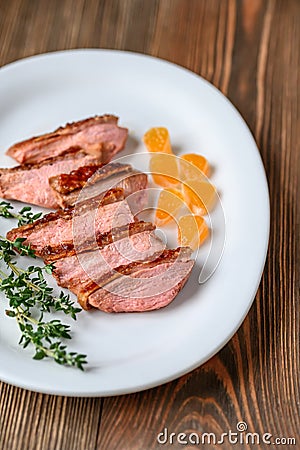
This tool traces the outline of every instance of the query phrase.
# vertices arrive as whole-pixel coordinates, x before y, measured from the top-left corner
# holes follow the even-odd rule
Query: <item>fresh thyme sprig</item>
[[[32,223],[36,220],[42,216],[42,213],[33,214],[33,213],[30,206],[26,206],[22,208],[19,212],[13,212],[14,208],[13,207],[10,203],[5,201],[1,201],[0,204],[0,216],[4,217],[5,218],[13,218],[18,219],[18,227],[23,225]]]
[[[19,344],[25,348],[31,343],[35,348],[34,359],[52,358],[59,364],[77,367],[83,371],[83,365],[87,363],[85,355],[67,351],[62,339],[71,339],[70,326],[64,324],[58,319],[44,321],[43,316],[45,312],[62,311],[76,320],[76,316],[82,309],[75,307],[69,296],[62,292],[56,297],[52,289],[47,283],[44,276],[44,272],[51,273],[54,265],[47,265],[43,267],[30,266],[25,270],[17,266],[14,257],[23,255],[35,258],[35,254],[31,248],[23,243],[25,239],[19,238],[13,241],[0,237],[0,258],[9,270],[9,275],[0,269],[0,288],[5,294],[9,301],[9,309],[5,311],[7,315],[16,319],[21,333]],[[39,310],[39,318],[34,317],[35,310]]]

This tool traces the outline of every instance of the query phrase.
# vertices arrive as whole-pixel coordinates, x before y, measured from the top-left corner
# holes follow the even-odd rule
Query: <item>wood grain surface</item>
[[[259,146],[269,182],[271,205],[271,230],[269,251],[263,278],[253,306],[242,326],[225,348],[204,365],[174,382],[138,394],[102,399],[66,398],[33,393],[0,383],[0,449],[7,450],[78,450],[102,449],[139,450],[166,448],[198,448],[191,444],[160,445],[156,435],[166,427],[171,433],[214,432],[218,435],[230,429],[235,431],[238,421],[246,421],[250,432],[270,433],[275,437],[295,437],[296,445],[272,445],[277,448],[300,448],[299,337],[299,208],[298,176],[299,170],[299,122],[297,90],[299,86],[300,1],[296,0],[137,0],[0,0],[0,66],[27,56],[56,50],[83,47],[123,49],[154,55],[187,67],[211,82],[229,98],[245,118]],[[271,448],[265,444],[258,446],[227,443],[221,445],[205,444],[201,448]]]

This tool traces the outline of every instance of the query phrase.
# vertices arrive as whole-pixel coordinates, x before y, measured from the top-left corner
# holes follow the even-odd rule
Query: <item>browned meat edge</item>
[[[88,301],[89,295],[90,295],[97,290],[100,289],[115,279],[123,275],[129,275],[140,270],[140,269],[153,267],[161,263],[166,263],[170,262],[175,261],[179,258],[179,260],[186,259],[190,259],[191,253],[191,249],[188,247],[179,247],[176,249],[166,249],[161,253],[159,257],[154,260],[142,262],[141,261],[135,262],[125,266],[120,266],[113,270],[115,271],[111,274],[106,275],[96,283],[92,281],[88,284],[85,285],[85,291],[78,294],[78,300],[83,309],[87,310],[92,308]]]
[[[27,141],[36,140],[40,140],[46,138],[54,136],[52,135],[69,134],[75,133],[83,128],[87,127],[92,124],[96,122],[101,123],[108,123],[117,124],[119,119],[118,117],[110,114],[104,114],[106,115],[92,117],[78,121],[68,123],[64,126],[58,127],[55,131],[41,135],[42,136],[33,137]]]
[[[94,183],[109,177],[115,174],[124,172],[125,173],[132,171],[132,167],[128,164],[110,163],[107,165],[100,164],[98,165],[90,165],[81,167],[73,171],[68,174],[62,174],[49,178],[49,183],[53,190],[57,191],[60,194],[67,194],[75,190],[82,189],[85,185],[89,178],[99,169],[101,169],[94,178],[92,183]]]
[[[178,258],[180,260],[188,258],[189,259],[191,255],[191,249],[188,247],[179,247],[175,249],[166,249],[162,252],[160,256],[154,260],[145,262],[134,262],[130,264],[125,266],[121,266],[115,270],[121,275],[129,275],[145,267],[149,268],[155,266],[161,262],[170,262],[174,261]],[[101,286],[103,286],[111,280],[106,280],[102,283],[101,281]]]
[[[43,166],[48,165],[56,161],[60,161],[65,159],[71,157],[72,155],[78,158],[82,155],[83,156],[88,154],[85,150],[78,147],[72,147],[65,151],[61,154],[52,158],[48,158],[38,163],[30,164],[21,164],[17,166],[10,168],[1,168],[0,171],[4,171],[6,173],[11,173],[20,171],[31,170],[32,168],[37,169]],[[97,158],[100,162],[100,158],[95,157],[96,160]]]
[[[59,175],[49,178],[49,183],[51,187],[55,191],[60,194],[66,194],[73,191],[78,189],[83,188],[87,180],[99,169],[104,166],[102,164],[95,164],[93,165],[83,166],[76,170],[71,171],[69,174],[63,173]]]
[[[50,185],[55,196],[57,202],[62,209],[72,205],[75,205],[84,188],[85,190],[83,196],[91,198],[100,191],[103,191],[114,186],[123,188],[125,197],[138,191],[144,190],[147,186],[148,180],[147,175],[134,169],[128,164],[109,163],[96,171],[94,167],[87,166],[86,175],[84,167],[73,171],[71,177],[67,174],[62,174],[62,176],[54,177],[50,178]],[[140,208],[146,199],[146,195],[141,194],[140,199],[136,198],[136,206]],[[95,171],[94,176],[90,174]]]
[[[118,124],[118,117],[111,115],[104,115],[102,116],[97,116],[85,119],[80,121],[69,123],[56,129],[55,131],[41,135],[33,137],[17,143],[12,146],[7,150],[6,154],[14,158],[15,153],[21,148],[26,145],[30,145],[45,140],[49,139],[50,140],[55,139],[62,135],[70,134],[74,134],[91,125],[98,122],[99,123]]]
[[[121,227],[115,228],[103,234],[99,234],[95,236],[96,238],[97,248],[101,249],[107,245],[111,244],[116,241],[125,238],[134,234],[140,233],[144,231],[150,231],[155,230],[156,226],[149,222],[139,221],[141,222],[136,222],[130,223]],[[45,260],[49,263],[59,259],[74,255],[78,253],[78,252],[95,250],[95,242],[85,242],[84,247],[80,248],[74,247],[73,241],[65,244],[61,244],[56,246],[46,246],[40,254],[39,256]]]
[[[99,196],[95,197],[90,200],[87,200],[74,206],[69,207],[63,210],[59,210],[47,214],[33,223],[16,228],[14,228],[7,233],[7,239],[11,240],[15,240],[15,238],[20,236],[25,237],[29,235],[34,228],[39,227],[43,227],[49,223],[50,221],[54,221],[59,218],[63,218],[69,220],[73,218],[74,212],[78,215],[83,211],[87,209],[91,209],[102,206],[119,201],[124,200],[124,194],[123,189],[119,188],[115,188],[107,191],[104,196],[102,192]]]

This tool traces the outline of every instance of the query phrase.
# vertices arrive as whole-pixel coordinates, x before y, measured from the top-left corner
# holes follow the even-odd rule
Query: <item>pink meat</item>
[[[146,268],[142,268],[136,273],[130,276],[122,275],[89,295],[88,300],[89,305],[106,312],[138,312],[155,310],[167,306],[175,297],[182,288],[190,274],[195,261],[189,260],[188,261],[162,262],[153,267]]]
[[[62,157],[57,157],[36,165],[23,165],[13,168],[5,169],[0,169],[0,196],[3,198],[18,200],[23,202],[54,209],[58,207],[57,201],[48,181],[49,177],[54,176],[63,172],[69,172],[85,164],[90,163],[97,162],[98,158],[81,151],[68,153]]]
[[[59,205],[63,208],[67,206],[73,205],[80,199],[89,199],[114,187],[118,187],[123,189],[125,197],[142,190],[146,189],[148,184],[147,175],[134,169],[129,165],[115,163],[111,163],[104,166],[88,166],[82,167],[68,174],[61,174],[50,179],[49,183],[53,191]],[[134,200],[138,208],[142,208],[146,201],[146,191],[138,195],[134,195]]]
[[[46,216],[29,226],[20,227],[12,230],[7,234],[7,239],[14,240],[18,237],[22,237],[26,238],[25,244],[31,246],[39,257],[43,251],[46,246],[56,247],[58,244],[62,246],[73,241],[74,233],[73,228],[74,214],[60,214],[50,213],[48,221]],[[76,237],[77,243],[84,243],[89,236],[95,232],[100,234],[108,232],[112,227],[113,223],[116,226],[122,226],[134,221],[134,218],[126,201],[125,200],[98,207],[96,214],[88,208],[81,210],[81,214],[76,217]]]
[[[77,294],[89,284],[93,281],[96,282],[105,275],[121,265],[127,265],[134,261],[141,261],[148,260],[152,257],[157,257],[164,249],[164,243],[151,231],[144,231],[116,241],[106,246],[100,250],[85,252],[78,255],[69,256],[55,261],[55,268],[53,274],[60,286],[67,287],[73,292]]]
[[[118,118],[109,114],[104,116],[98,116],[77,122],[72,123],[58,129],[51,133],[29,139],[16,144],[8,149],[7,154],[16,160],[21,163],[37,163],[49,158],[57,156],[63,153],[68,149],[76,146],[84,149],[88,152],[93,153],[100,157],[102,163],[108,163],[115,154],[124,148],[128,133],[128,129],[117,126]]]

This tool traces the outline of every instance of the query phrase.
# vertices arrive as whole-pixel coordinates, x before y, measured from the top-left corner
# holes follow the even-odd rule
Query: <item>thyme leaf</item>
[[[58,319],[44,320],[44,313],[48,313],[60,311],[76,320],[77,314],[81,312],[81,308],[76,307],[68,294],[64,294],[62,290],[57,297],[54,292],[53,288],[49,286],[43,274],[51,274],[54,266],[50,264],[40,267],[32,265],[24,269],[17,265],[16,259],[24,256],[35,258],[35,253],[29,246],[24,244],[25,239],[19,238],[12,242],[0,235],[0,291],[4,292],[9,302],[9,307],[6,311],[7,316],[16,320],[21,333],[19,344],[24,348],[30,345],[35,349],[34,359],[39,360],[46,358],[51,358],[58,364],[77,367],[82,370],[87,362],[86,355],[68,351],[64,341],[71,339],[71,327],[63,323]],[[17,214],[12,211],[13,207],[7,202],[0,202],[0,216],[7,218],[18,218],[18,224],[31,223],[42,215],[40,214],[32,215],[30,207],[25,207]]]
[[[30,206],[26,206],[22,208],[19,212],[13,212],[14,208],[13,207],[10,203],[5,201],[1,201],[0,204],[0,216],[4,217],[5,218],[13,218],[18,219],[18,227],[23,225],[32,223],[43,215],[40,213],[34,214]]]

